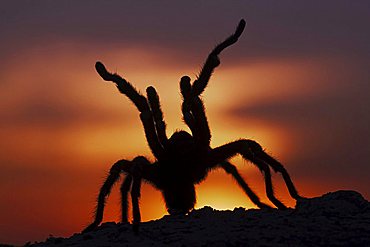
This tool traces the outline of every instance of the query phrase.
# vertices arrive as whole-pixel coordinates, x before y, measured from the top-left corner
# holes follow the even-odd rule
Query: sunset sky
[[[118,159],[131,159],[138,155],[144,155],[154,162],[145,139],[138,111],[128,99],[119,93],[113,84],[103,81],[93,67],[97,60],[103,61],[109,70],[118,73],[144,92],[147,86],[152,85],[159,91],[169,135],[177,129],[187,129],[181,119],[179,81],[184,74],[194,79],[211,49],[235,30],[237,24],[242,17],[248,22],[240,41],[222,53],[220,66],[215,72],[203,96],[212,133],[212,148],[240,138],[254,139],[284,164],[302,195],[312,197],[340,189],[356,190],[370,200],[370,1],[217,1],[2,1],[0,10],[0,243],[23,244],[28,241],[42,241],[51,234],[55,236],[67,236],[80,231],[91,221],[97,193],[111,165]],[[229,175],[220,169],[209,175],[205,182],[197,186],[198,208],[208,205],[218,209],[230,209],[241,206],[249,208],[254,206]],[[148,185],[143,186],[141,200],[143,221],[161,218],[166,212],[161,194]],[[266,203],[262,176],[255,166],[238,157],[232,160],[248,183]],[[119,221],[119,190],[115,187],[108,201],[104,221]],[[294,206],[279,176],[273,175],[277,196],[289,206]]]

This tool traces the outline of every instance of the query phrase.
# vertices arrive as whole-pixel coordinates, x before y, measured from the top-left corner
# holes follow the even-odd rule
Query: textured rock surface
[[[193,211],[188,216],[166,216],[159,220],[142,223],[139,235],[134,235],[130,224],[104,223],[97,230],[86,234],[76,234],[68,238],[50,238],[45,242],[36,244],[32,246],[169,246],[296,246],[370,246],[370,203],[363,198],[357,191],[336,191],[316,198],[300,200],[297,204],[296,209],[280,210],[246,210],[242,208],[237,208],[232,211],[218,211],[208,207]]]

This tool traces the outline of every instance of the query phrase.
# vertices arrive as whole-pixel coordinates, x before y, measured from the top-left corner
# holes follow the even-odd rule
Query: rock
[[[102,224],[97,230],[83,234],[75,234],[69,238],[50,238],[45,242],[35,244],[31,246],[162,246],[275,246],[370,246],[370,203],[363,198],[357,191],[338,191],[325,194],[320,197],[299,200],[295,209],[279,210],[275,209],[263,210],[237,208],[233,210],[220,211],[207,207],[193,211],[187,215],[165,216],[161,219],[142,223],[139,234],[134,234],[131,227],[128,223],[118,224],[112,222]]]
[[[340,190],[335,192],[330,192],[320,197],[306,199],[302,199],[297,201],[296,208],[297,212],[309,215],[323,215],[332,216],[330,215],[344,216],[353,215],[363,213],[370,211],[370,203],[366,200],[363,197],[359,192],[353,191]]]

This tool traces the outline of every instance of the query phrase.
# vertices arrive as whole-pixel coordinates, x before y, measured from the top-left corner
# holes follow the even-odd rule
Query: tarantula
[[[122,173],[127,174],[121,186],[122,205],[122,222],[128,222],[128,193],[131,193],[133,216],[133,229],[137,232],[141,218],[139,204],[140,190],[142,181],[148,182],[161,191],[169,214],[185,214],[193,209],[196,201],[196,194],[194,185],[200,183],[212,169],[221,168],[234,177],[237,182],[254,204],[261,208],[272,208],[266,204],[261,202],[258,197],[248,186],[236,169],[228,160],[238,154],[258,167],[264,176],[267,198],[279,209],[286,209],[285,205],[274,196],[271,177],[270,167],[276,172],[281,173],[291,196],[297,200],[301,197],[298,193],[288,173],[281,163],[266,153],[258,143],[252,140],[242,139],[214,148],[210,147],[211,134],[207,119],[203,102],[200,96],[206,87],[214,70],[220,63],[218,55],[226,48],[237,42],[245,27],[246,23],[242,18],[237,27],[235,33],[214,48],[208,56],[197,79],[192,83],[188,76],[183,76],[180,81],[180,90],[183,98],[182,107],[183,120],[191,131],[191,134],[183,130],[175,132],[172,136],[168,138],[158,95],[154,87],[150,86],[146,89],[147,97],[141,94],[127,81],[117,74],[109,73],[101,62],[97,62],[95,66],[98,73],[103,80],[114,82],[120,92],[128,97],[135,105],[139,111],[145,134],[149,147],[156,159],[152,164],[144,156],[139,156],[131,160],[119,160],[111,168],[108,176],[101,188],[98,197],[94,221],[83,232],[94,230],[102,221],[105,203],[113,185],[117,182]]]

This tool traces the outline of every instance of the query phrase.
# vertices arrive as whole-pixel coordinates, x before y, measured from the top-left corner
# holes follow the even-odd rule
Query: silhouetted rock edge
[[[162,246],[166,245],[177,246],[286,246],[370,246],[370,204],[359,192],[342,190],[328,193],[320,197],[299,200],[295,209],[280,210],[274,209],[268,210],[236,208],[232,210],[221,211],[206,207],[193,211],[185,216],[165,216],[161,219],[142,223],[139,235],[134,234],[130,224],[123,224],[110,222],[104,223],[96,230],[90,233],[82,234],[78,233],[68,238],[49,237],[45,242],[32,245],[33,246],[128,246],[132,245],[149,246]]]

